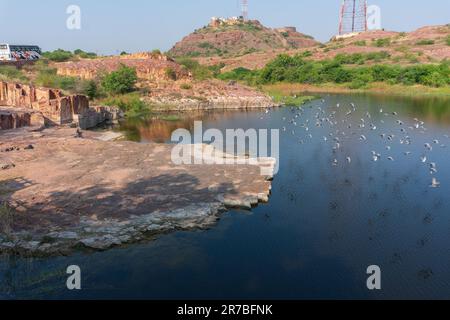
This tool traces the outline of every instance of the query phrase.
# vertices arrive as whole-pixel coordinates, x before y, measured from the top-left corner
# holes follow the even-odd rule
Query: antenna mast
[[[242,18],[243,16],[244,21],[247,21],[248,19],[248,0],[241,0]]]
[[[339,35],[342,35],[350,33],[363,32],[367,31],[367,0],[343,0],[340,15],[339,31]]]

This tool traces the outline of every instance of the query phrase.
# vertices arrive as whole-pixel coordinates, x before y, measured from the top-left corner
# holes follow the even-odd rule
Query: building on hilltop
[[[244,18],[242,17],[232,17],[228,18],[218,17],[212,17],[210,22],[209,26],[215,28],[226,25],[235,25],[240,24],[244,22]]]

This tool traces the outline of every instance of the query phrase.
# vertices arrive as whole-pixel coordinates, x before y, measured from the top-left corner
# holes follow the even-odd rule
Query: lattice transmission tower
[[[241,0],[241,4],[242,16],[245,21],[249,20],[248,19],[248,0]]]
[[[363,32],[368,30],[367,23],[367,0],[343,0],[340,14],[339,35],[358,32]]]

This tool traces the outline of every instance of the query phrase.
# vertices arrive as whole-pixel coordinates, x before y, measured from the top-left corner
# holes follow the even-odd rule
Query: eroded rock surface
[[[60,125],[70,123],[75,119],[76,115],[81,114],[89,109],[89,102],[88,98],[82,95],[75,95],[65,96],[61,91],[56,89],[42,88],[11,82],[6,82],[0,81],[0,106],[4,106],[27,109],[41,113],[45,118],[47,122]],[[2,129],[13,129],[7,127],[2,125]]]
[[[148,95],[143,99],[153,106],[153,110],[188,111],[198,111],[219,109],[243,109],[266,108],[276,105],[269,96],[252,88],[232,82],[228,83],[216,80],[209,80],[205,81],[191,82],[188,87],[183,88],[179,83],[167,83],[157,88],[152,89]]]
[[[0,199],[2,203],[2,218],[0,242],[0,251],[8,251],[37,254],[53,254],[66,253],[79,247],[103,250],[115,246],[142,240],[164,232],[183,229],[206,228],[214,224],[222,211],[230,207],[248,208],[268,200],[271,188],[270,175],[261,176],[261,167],[274,166],[272,159],[254,159],[245,165],[174,165],[171,160],[171,146],[167,145],[100,141],[97,133],[83,131],[83,138],[78,138],[75,129],[55,128],[36,133],[23,130],[0,132],[0,162],[15,164],[6,170],[0,171]]]
[[[77,77],[88,79],[94,79],[99,76],[101,72],[111,72],[116,70],[122,65],[135,68],[139,78],[155,82],[173,80],[190,79],[191,75],[177,63],[166,56],[161,54],[143,53],[137,53],[137,54],[94,59],[88,59],[75,62],[71,62],[59,63],[55,65],[59,75]]]

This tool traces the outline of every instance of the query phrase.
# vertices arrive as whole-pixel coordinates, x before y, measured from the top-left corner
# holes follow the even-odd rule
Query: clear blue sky
[[[177,41],[195,29],[207,24],[211,16],[232,16],[239,15],[239,0],[62,0],[0,0],[0,42],[23,44],[39,44],[45,51],[61,47],[72,50],[79,48],[100,53],[109,54],[124,50],[131,52],[150,50],[156,48],[167,50]],[[338,13],[341,0],[250,0],[250,18],[259,20],[267,26],[278,27],[290,25],[295,26],[302,32],[309,34],[322,41],[326,41],[337,32],[338,20]],[[379,5],[382,10],[382,24],[385,29],[399,31],[409,31],[425,25],[450,23],[450,0],[369,0],[369,4]],[[79,5],[82,11],[82,30],[73,31],[66,29],[66,8],[72,4]]]

